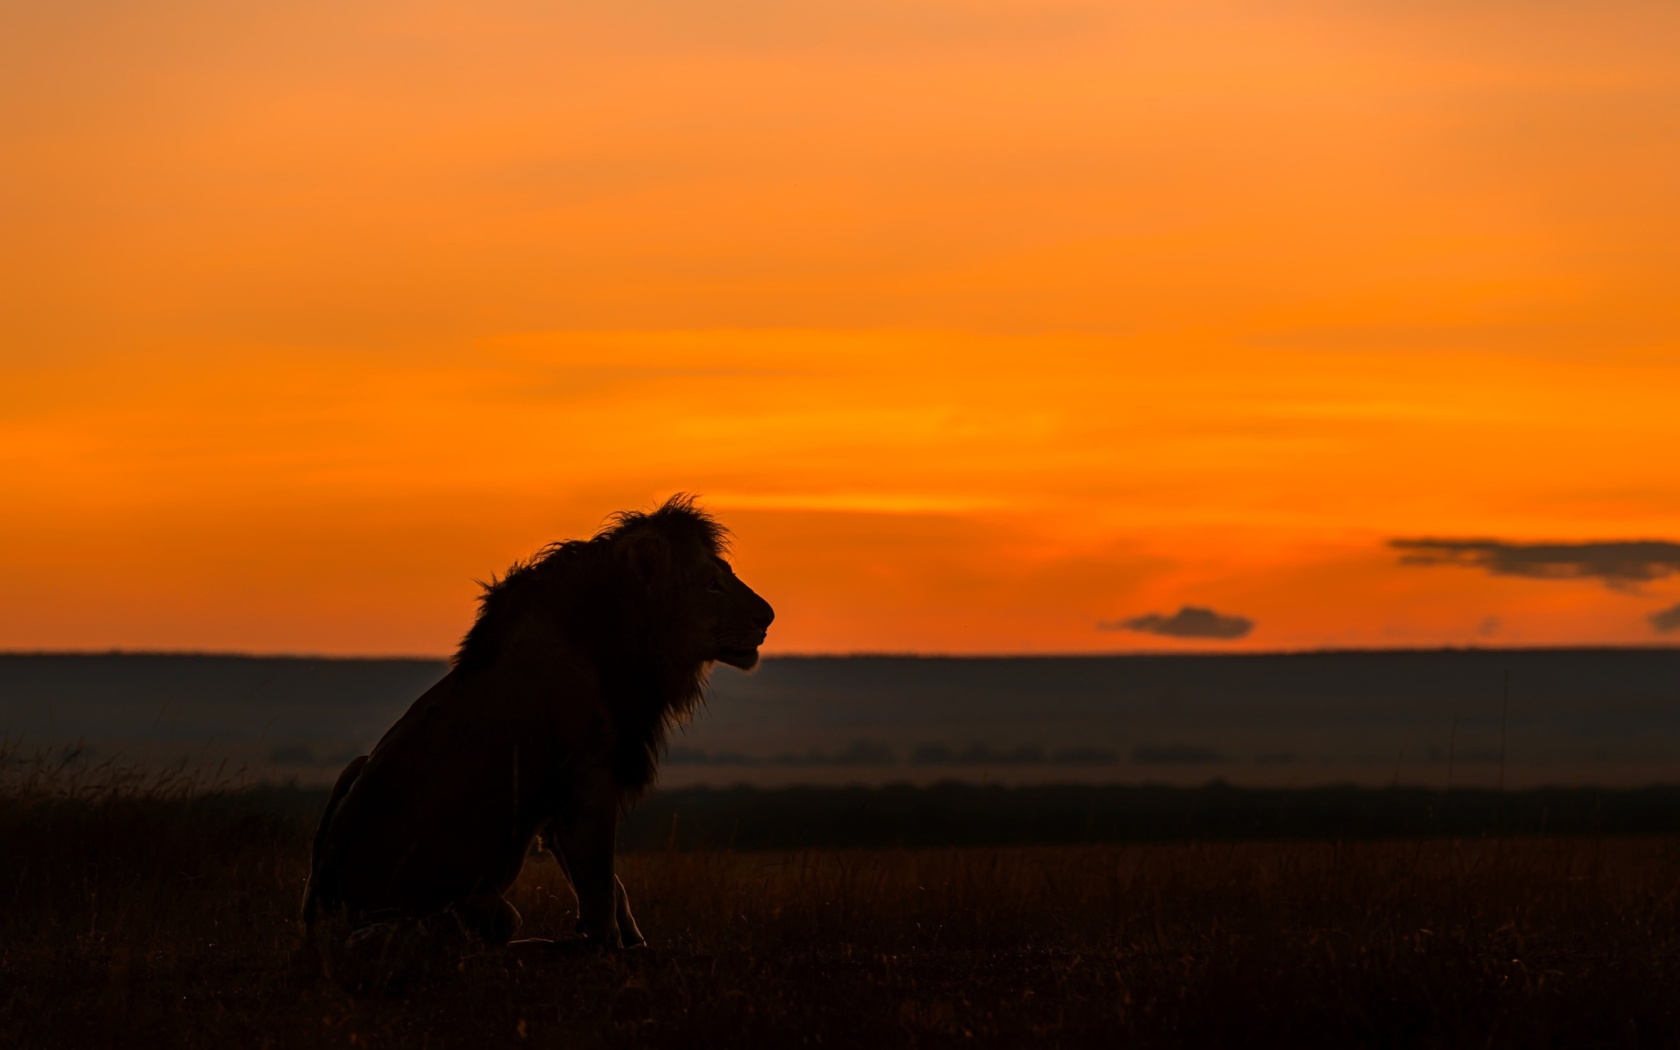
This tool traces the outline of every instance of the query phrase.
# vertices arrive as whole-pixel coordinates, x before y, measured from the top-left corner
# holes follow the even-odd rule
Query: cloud
[[[1669,633],[1680,629],[1680,604],[1657,612],[1648,617],[1650,622],[1655,630],[1662,633]]]
[[[1170,617],[1152,613],[1120,621],[1100,621],[1097,626],[1102,631],[1129,630],[1172,637],[1233,640],[1246,636],[1255,625],[1252,620],[1239,616],[1220,614],[1211,609],[1192,606],[1185,606]]]
[[[1401,552],[1400,564],[1417,566],[1458,565],[1484,569],[1491,574],[1543,579],[1598,579],[1614,589],[1633,590],[1636,585],[1680,572],[1680,543],[1656,540],[1607,541],[1574,543],[1515,543],[1492,539],[1400,538],[1389,540],[1389,546]]]

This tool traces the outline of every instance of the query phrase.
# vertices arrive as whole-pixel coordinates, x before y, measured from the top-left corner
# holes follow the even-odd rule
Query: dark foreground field
[[[1680,1042],[1680,839],[1657,836],[1484,837],[1359,841],[1237,841],[771,850],[658,848],[626,854],[620,869],[654,947],[621,955],[470,955],[381,995],[352,996],[299,966],[295,925],[315,796],[287,792],[202,798],[130,791],[68,798],[23,792],[0,800],[0,1042],[23,1046],[452,1046],[498,1044],[725,1046],[1132,1045],[1321,1043],[1327,1045],[1673,1046]],[[564,937],[572,923],[572,899],[547,856],[534,858],[516,892],[528,935]]]

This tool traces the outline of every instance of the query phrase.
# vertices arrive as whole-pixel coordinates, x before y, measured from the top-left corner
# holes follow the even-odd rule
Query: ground
[[[1282,1042],[1363,1045],[1631,1046],[1680,1044],[1680,840],[1671,837],[1422,839],[1360,842],[1295,841],[773,851],[657,849],[626,854],[620,867],[652,947],[615,956],[563,949],[455,955],[403,971],[384,989],[356,994],[311,974],[294,921],[307,859],[309,814],[244,800],[114,796],[71,800],[12,798],[0,803],[0,1041],[30,1046],[472,1046],[521,1043],[602,1046],[1268,1045]],[[574,903],[550,858],[533,857],[514,895],[530,936],[566,937]]]

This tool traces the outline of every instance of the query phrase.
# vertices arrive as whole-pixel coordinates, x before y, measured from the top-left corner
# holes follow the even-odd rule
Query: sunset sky
[[[693,491],[735,531],[739,571],[779,609],[768,652],[1075,652],[1680,642],[1680,134],[1680,5],[1664,2],[1065,3],[1041,0],[626,0],[453,3],[62,1],[0,8],[0,649],[140,648],[382,654],[445,654],[471,619],[476,583],[548,540],[590,534],[608,512]]]

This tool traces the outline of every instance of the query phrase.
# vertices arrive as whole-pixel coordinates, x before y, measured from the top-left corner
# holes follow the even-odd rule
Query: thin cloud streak
[[[1541,579],[1599,579],[1610,587],[1625,591],[1680,571],[1680,543],[1658,540],[1596,541],[1572,543],[1517,543],[1488,538],[1398,538],[1388,541],[1391,548],[1401,552],[1400,564],[1412,566],[1456,565],[1485,569],[1489,574]]]

